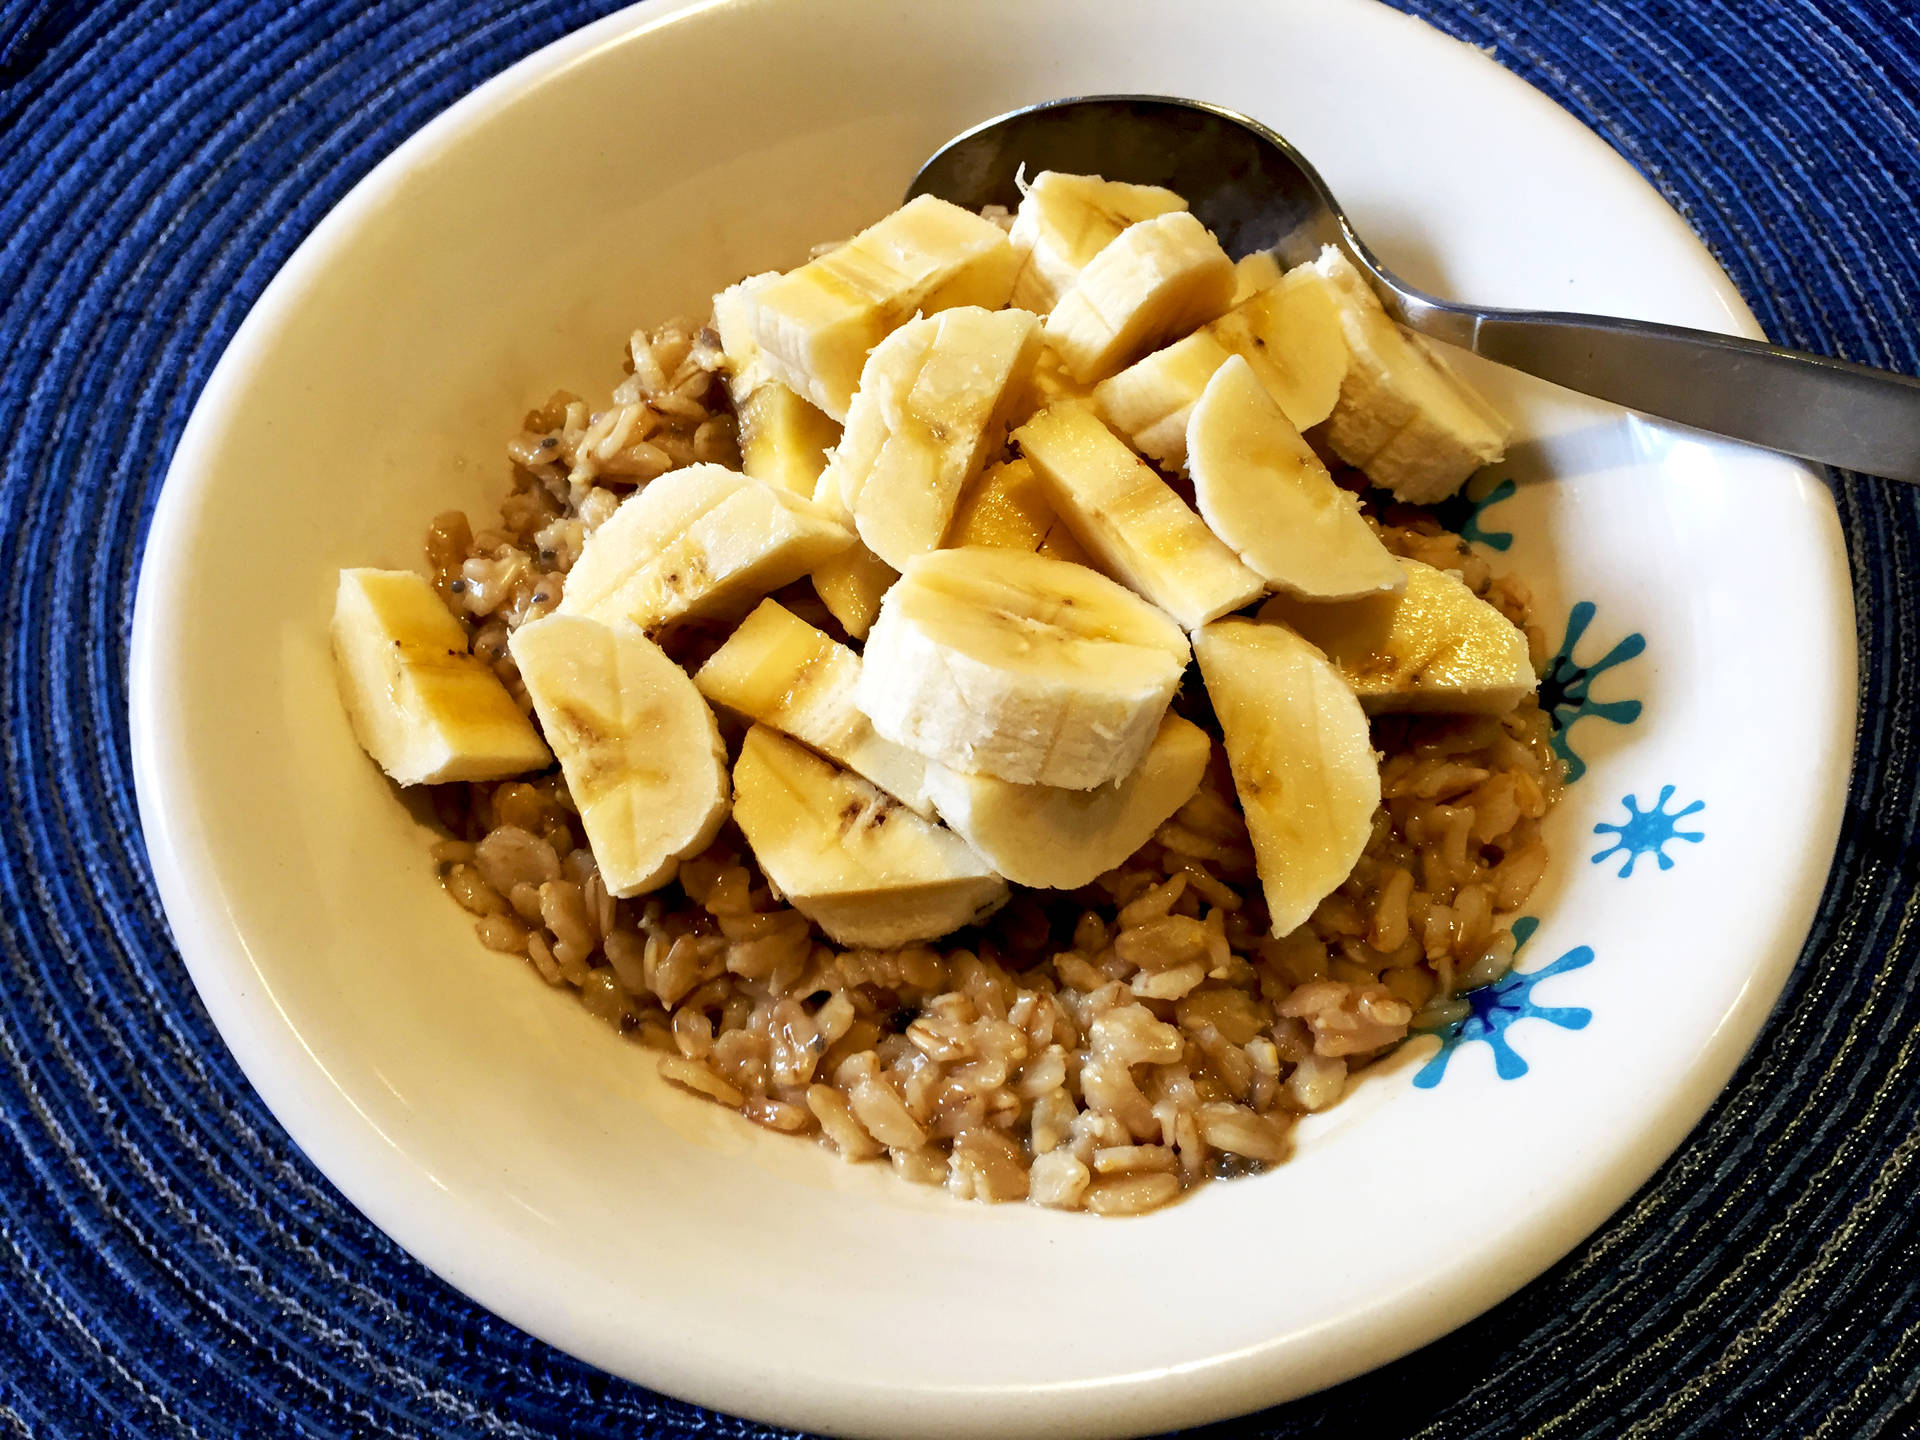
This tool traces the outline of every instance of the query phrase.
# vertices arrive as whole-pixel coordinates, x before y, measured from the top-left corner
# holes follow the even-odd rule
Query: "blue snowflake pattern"
[[[1590,694],[1592,682],[1605,672],[1640,655],[1646,649],[1645,637],[1638,632],[1629,633],[1592,665],[1581,665],[1573,655],[1598,610],[1592,601],[1581,601],[1572,607],[1562,643],[1550,661],[1539,687],[1539,703],[1548,713],[1552,729],[1551,746],[1565,763],[1567,783],[1578,781],[1589,767],[1571,747],[1568,734],[1575,722],[1590,716],[1621,725],[1631,725],[1641,716],[1642,704],[1637,700],[1597,701]]]
[[[1509,1042],[1506,1032],[1521,1019],[1539,1019],[1569,1031],[1584,1029],[1592,1019],[1592,1011],[1582,1007],[1544,1007],[1535,1002],[1532,991],[1545,980],[1591,964],[1595,957],[1591,947],[1581,946],[1567,952],[1540,970],[1527,973],[1512,972],[1497,982],[1468,993],[1469,1014],[1438,1032],[1440,1048],[1412,1080],[1415,1087],[1430,1089],[1440,1084],[1455,1050],[1472,1041],[1485,1042],[1493,1053],[1496,1073],[1501,1080],[1513,1080],[1525,1075],[1530,1067]],[[1530,916],[1515,920],[1516,955],[1537,928],[1539,921]]]
[[[1704,801],[1696,800],[1677,811],[1667,813],[1666,806],[1675,794],[1676,786],[1665,785],[1651,808],[1643,811],[1638,808],[1637,796],[1629,794],[1621,801],[1628,818],[1621,824],[1602,822],[1593,827],[1596,835],[1612,834],[1615,838],[1611,846],[1591,856],[1592,862],[1598,864],[1618,853],[1625,856],[1618,874],[1620,878],[1630,877],[1637,860],[1646,855],[1654,856],[1661,870],[1670,870],[1676,862],[1663,849],[1670,842],[1682,840],[1697,843],[1704,839],[1704,832],[1680,830],[1679,821],[1704,809]]]
[[[1437,517],[1444,526],[1457,532],[1465,542],[1482,544],[1493,550],[1504,552],[1511,547],[1514,537],[1511,532],[1486,530],[1481,523],[1482,517],[1489,508],[1510,498],[1517,493],[1517,484],[1512,478],[1502,480],[1476,502],[1463,494],[1458,494],[1433,507]]]
[[[1482,517],[1489,508],[1512,497],[1517,491],[1517,484],[1511,477],[1503,480],[1476,503],[1459,528],[1462,539],[1470,543],[1481,543],[1496,551],[1504,552],[1510,548],[1514,538],[1511,532],[1485,530],[1480,523]]]

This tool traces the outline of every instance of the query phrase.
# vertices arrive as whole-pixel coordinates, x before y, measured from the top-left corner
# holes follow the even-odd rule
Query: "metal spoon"
[[[1165,186],[1179,192],[1233,257],[1269,248],[1286,267],[1312,260],[1324,244],[1335,244],[1368,278],[1388,313],[1409,328],[1557,384],[1698,429],[1848,469],[1920,484],[1920,380],[1822,356],[1688,328],[1579,314],[1466,306],[1428,295],[1392,275],[1360,240],[1319,174],[1284,138],[1243,115],[1199,102],[1155,95],[1067,98],[1014,111],[970,129],[939,150],[918,173],[907,196],[931,193],[967,207],[1019,204],[1016,172],[1052,169]]]

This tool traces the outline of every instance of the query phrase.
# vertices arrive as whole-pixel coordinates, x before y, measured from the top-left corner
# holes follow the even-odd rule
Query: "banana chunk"
[[[1524,634],[1493,606],[1476,595],[1459,577],[1411,559],[1398,559],[1406,583],[1400,592],[1331,605],[1310,604],[1277,596],[1259,611],[1259,619],[1282,621],[1325,652],[1371,714],[1395,711],[1505,714],[1538,687]]]
[[[1022,393],[1010,409],[1010,424],[1020,424],[1041,410],[1066,399],[1087,399],[1092,395],[1094,387],[1082,384],[1069,373],[1065,362],[1043,339],[1038,357]]]
[[[946,538],[947,549],[973,545],[1038,552],[1050,528],[1060,523],[1029,463],[1021,458],[992,465],[969,487],[955,513]]]
[[[932,806],[925,792],[925,760],[876,734],[855,701],[861,658],[770,598],[758,606],[693,676],[695,686],[709,700],[798,739],[869,780],[915,811],[931,817]]]
[[[1254,251],[1235,262],[1236,285],[1232,303],[1236,306],[1278,283],[1282,279],[1283,271],[1276,257],[1269,251]]]
[[[1147,356],[1098,384],[1093,391],[1093,402],[1106,423],[1128,437],[1136,449],[1172,470],[1187,464],[1187,431],[1189,416],[1212,377],[1233,355],[1207,327]]]
[[[623,898],[657,889],[675,877],[680,861],[708,847],[728,813],[726,757],[712,712],[684,671],[637,628],[557,614],[519,626],[507,643],[554,749],[609,893]]]
[[[967,489],[944,542],[945,548],[980,546],[1027,551],[1081,564],[1091,563],[1049,501],[1044,486],[1024,457],[991,466]]]
[[[809,576],[815,592],[852,640],[864,640],[885,594],[898,577],[898,572],[856,539],[851,546],[817,565]],[[842,499],[837,478],[829,468],[820,474],[814,494],[815,505],[837,522],[852,531],[854,518]]]
[[[1266,591],[1266,582],[1243,563],[1148,465],[1143,462],[1084,405],[1067,404],[1044,411],[1014,433],[1015,441],[1047,486],[1050,499],[1081,545],[1112,575],[1168,613],[1190,630],[1246,605]]]
[[[823,561],[846,550],[855,541],[851,532],[807,499],[717,465],[699,464],[664,473],[631,496],[589,537],[567,579],[558,613],[586,616],[607,624],[632,623],[653,634],[686,617],[738,615],[763,595],[809,573]]]
[[[1300,267],[1274,284],[1251,295],[1207,328],[1226,349],[1244,358],[1295,428],[1304,431],[1326,420],[1333,413],[1349,368],[1348,347],[1335,301],[1310,267]]]
[[[1044,316],[1100,252],[1132,224],[1170,212],[1187,210],[1187,201],[1172,191],[1160,187],[1105,180],[1098,176],[1042,171],[1028,184],[1008,235],[1021,259],[1010,303]]]
[[[1373,482],[1411,504],[1433,504],[1454,493],[1475,470],[1502,459],[1511,430],[1506,421],[1417,338],[1394,325],[1363,278],[1338,250],[1328,245],[1310,268],[1335,304],[1350,357],[1337,402],[1328,421],[1327,442],[1340,458],[1364,471]]]
[[[750,477],[810,498],[827,463],[827,451],[838,443],[842,427],[773,376],[751,332],[748,294],[777,278],[777,273],[748,278],[714,296],[714,323],[726,361],[727,386],[738,420],[742,471]]]
[[[827,470],[867,549],[898,570],[914,556],[939,547],[964,489],[1003,440],[1010,407],[1019,397],[1039,351],[1038,319],[1025,311],[960,307],[905,324],[878,345],[866,361],[844,435]]]
[[[414,572],[365,569],[341,570],[330,632],[338,685],[355,737],[392,780],[404,786],[499,779],[549,766],[553,757],[496,674],[469,650],[466,633],[427,580]]]
[[[1235,286],[1234,265],[1208,230],[1188,212],[1179,209],[1136,223],[1122,232],[1092,259],[1046,317],[1045,336],[1077,381],[1088,384],[1110,376],[1160,344],[1219,316],[1230,304]]]
[[[748,277],[713,296],[713,324],[725,361],[730,396],[738,403],[742,397],[763,385],[777,381],[752,333],[750,296],[780,278],[780,271],[772,271]]]
[[[816,593],[836,620],[853,640],[862,640],[867,636],[886,593],[898,577],[898,572],[857,542],[854,546],[817,566],[810,577]]]
[[[909,811],[868,782],[761,724],[749,730],[734,768],[734,816],[764,873],[786,899],[841,945],[888,947],[934,939],[989,916],[1008,899],[1008,886],[959,837]]]
[[[962,305],[997,309],[1008,301],[1019,259],[1005,231],[991,221],[932,196],[921,196],[824,256],[745,292],[746,324],[770,374],[837,421],[845,421],[868,354],[890,332],[917,312],[928,314]]]
[[[1194,795],[1205,770],[1212,744],[1203,730],[1169,711],[1141,763],[1127,776],[1090,790],[1014,784],[987,776],[969,776],[937,765],[928,767],[928,785],[940,817],[998,872],[1014,883],[1040,888],[1077,889],[1118,866],[1150,840],[1157,828]]]
[[[828,464],[828,452],[839,442],[842,427],[786,386],[771,380],[736,401],[742,469],[747,476],[795,494],[811,497],[819,476]]]
[[[1281,624],[1229,619],[1206,627],[1193,640],[1206,689],[1220,723],[1231,770],[1248,826],[1275,936],[1284,936],[1306,922],[1320,901],[1348,878],[1368,841],[1381,796],[1379,772],[1366,717],[1345,680],[1317,649]]]
[[[1149,355],[1094,387],[1095,404],[1108,423],[1131,439],[1136,449],[1173,469],[1187,464],[1186,431],[1191,411],[1210,380],[1231,355],[1241,355],[1296,430],[1304,431],[1327,419],[1335,405],[1349,362],[1336,308],[1325,285],[1310,267],[1304,267],[1242,299],[1233,309],[1181,341]],[[1277,263],[1262,252],[1258,255],[1277,271]]]
[[[1216,373],[1190,414],[1188,456],[1198,509],[1210,528],[1271,586],[1310,600],[1343,600],[1402,589],[1405,575],[1361,513],[1358,497],[1339,487],[1242,358],[1234,355]]]
[[[1188,661],[1187,639],[1168,617],[1105,577],[1082,566],[1019,551],[969,547],[917,556],[888,594],[866,643],[857,701],[880,734],[954,770],[1024,783],[1087,790],[1132,772],[1146,753]]]

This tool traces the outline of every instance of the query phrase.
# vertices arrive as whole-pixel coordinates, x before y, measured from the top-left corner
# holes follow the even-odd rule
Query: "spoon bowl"
[[[1062,99],[1011,111],[967,130],[936,152],[916,175],[907,198],[929,193],[970,208],[1020,203],[1020,174],[1053,169],[1159,186],[1178,192],[1234,259],[1264,248],[1287,267],[1309,262],[1331,244],[1365,275],[1388,314],[1410,329],[1560,385],[1699,430],[1844,468],[1920,484],[1920,380],[1831,358],[1695,329],[1590,315],[1469,306],[1437,298],[1397,278],[1362,242],[1324,181],[1301,153],[1276,132],[1233,110],[1172,96],[1105,95]]]
[[[1175,189],[1233,258],[1271,249],[1288,265],[1310,262],[1324,243],[1336,243],[1345,226],[1330,191],[1305,158],[1277,133],[1234,111],[1194,101],[1154,96],[1098,96],[1054,101],[1011,112],[964,132],[931,157],[916,176],[907,198],[929,192],[971,209],[994,204],[1017,208],[1021,198],[1020,174],[1046,170],[1099,174],[1108,179]]]

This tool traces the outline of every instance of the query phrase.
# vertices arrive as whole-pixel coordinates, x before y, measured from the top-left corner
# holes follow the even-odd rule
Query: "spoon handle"
[[[1409,328],[1559,385],[1685,425],[1837,467],[1920,484],[1920,380],[1822,356],[1688,328],[1581,314],[1470,308],[1399,290],[1388,307]]]

